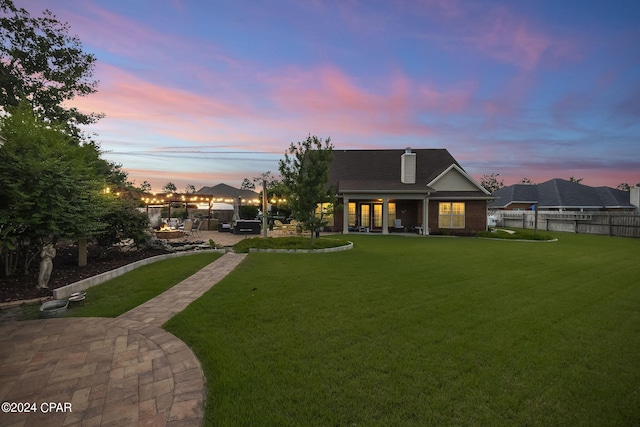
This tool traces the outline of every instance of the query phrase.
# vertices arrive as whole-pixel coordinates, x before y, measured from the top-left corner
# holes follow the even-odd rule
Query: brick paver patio
[[[198,426],[202,424],[205,397],[204,376],[198,360],[189,348],[175,336],[161,329],[161,325],[209,289],[242,261],[246,255],[228,253],[211,264],[159,296],[115,319],[97,318],[70,318],[38,320],[0,324],[0,401],[4,402],[0,416],[0,426]],[[13,407],[6,407],[6,403],[14,403]]]

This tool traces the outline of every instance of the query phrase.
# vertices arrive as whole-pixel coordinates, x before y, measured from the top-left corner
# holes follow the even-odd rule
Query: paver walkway
[[[95,318],[66,318],[7,323],[0,325],[0,401],[3,405],[0,415],[0,426],[199,426],[202,422],[205,395],[204,376],[198,360],[189,348],[176,337],[160,328],[163,323],[213,286],[244,259],[244,254],[228,253],[162,294],[115,319]],[[18,412],[7,412],[4,402],[15,403],[12,409]]]

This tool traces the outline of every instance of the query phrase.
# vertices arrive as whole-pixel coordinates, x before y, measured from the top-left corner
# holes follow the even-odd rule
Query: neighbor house
[[[501,188],[493,193],[496,199],[489,203],[489,208],[493,210],[531,210],[533,205],[537,205],[537,209],[551,211],[632,211],[637,208],[631,203],[630,196],[632,192],[620,190],[609,187],[591,187],[575,182],[562,179],[552,179],[543,183],[531,185],[517,184]]]
[[[338,202],[344,209],[335,213],[326,229],[345,233],[354,232],[416,232],[420,234],[440,233],[453,234],[470,234],[487,229],[487,202],[494,198],[472,178],[465,171],[446,149],[406,149],[401,150],[333,150],[333,157],[329,170],[329,182],[336,191]]]

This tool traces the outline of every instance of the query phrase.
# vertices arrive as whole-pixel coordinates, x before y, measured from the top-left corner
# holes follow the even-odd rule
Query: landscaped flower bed
[[[235,253],[248,253],[250,249],[254,248],[259,249],[294,249],[309,250],[333,248],[349,245],[349,241],[343,239],[333,238],[322,238],[314,239],[312,244],[308,237],[302,237],[291,236],[287,237],[279,237],[261,238],[261,237],[242,240],[234,246]]]
[[[490,231],[484,231],[476,233],[476,237],[490,238],[497,239],[520,240],[550,241],[554,241],[554,238],[547,234],[538,232],[536,233],[530,230],[514,229],[493,229]]]

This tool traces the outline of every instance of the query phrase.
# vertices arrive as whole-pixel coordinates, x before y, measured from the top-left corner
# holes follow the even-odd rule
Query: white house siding
[[[479,189],[475,185],[468,180],[465,176],[455,169],[452,169],[431,185],[437,191],[476,191]]]

